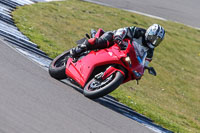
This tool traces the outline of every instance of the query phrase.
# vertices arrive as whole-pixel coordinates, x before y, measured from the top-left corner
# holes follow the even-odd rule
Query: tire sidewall
[[[64,56],[66,56],[69,52],[69,50],[62,53],[62,54],[58,56],[50,63],[49,68],[49,72],[50,76],[54,78],[59,80],[64,79],[67,77],[65,73],[66,65],[64,65],[60,67],[55,67],[55,63],[61,58]]]

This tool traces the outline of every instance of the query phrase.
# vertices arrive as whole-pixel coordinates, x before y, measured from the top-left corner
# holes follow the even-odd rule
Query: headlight
[[[131,63],[130,57],[128,55],[125,59],[125,61],[128,61],[126,62]]]
[[[125,60],[131,67],[132,63],[131,65],[131,60],[129,56],[127,56],[126,58],[125,56]]]

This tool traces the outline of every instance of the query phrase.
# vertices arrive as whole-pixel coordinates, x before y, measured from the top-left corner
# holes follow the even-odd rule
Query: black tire
[[[69,51],[66,51],[60,55],[55,58],[51,63],[49,66],[49,72],[50,76],[56,79],[61,80],[67,78],[66,74],[65,73],[67,58],[68,57],[70,53],[68,52],[71,50],[67,50]]]
[[[106,95],[113,91],[114,90],[123,82],[124,78],[123,74],[122,73],[118,71],[119,72],[117,72],[112,75],[110,75],[114,77],[110,80],[112,81],[110,81],[104,85],[100,86],[102,87],[97,87],[97,89],[93,90],[92,91],[90,88],[93,83],[97,82],[96,79],[93,78],[93,79],[88,82],[84,88],[83,94],[85,94],[83,95],[91,99],[95,99]],[[107,78],[111,78],[110,76]],[[94,89],[96,87],[93,88]]]

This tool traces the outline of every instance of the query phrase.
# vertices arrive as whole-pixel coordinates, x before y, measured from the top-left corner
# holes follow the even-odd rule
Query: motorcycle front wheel
[[[94,78],[88,82],[84,88],[83,95],[91,99],[95,99],[106,95],[113,91],[114,90],[123,82],[124,78],[123,74],[122,73],[118,71],[119,72],[114,73],[105,79],[106,80],[101,81],[97,80]]]
[[[55,58],[51,63],[49,66],[49,72],[50,76],[56,79],[61,80],[67,78],[67,77],[65,73],[66,66],[67,60],[70,54],[70,50],[69,50],[67,51],[66,51],[60,55]]]

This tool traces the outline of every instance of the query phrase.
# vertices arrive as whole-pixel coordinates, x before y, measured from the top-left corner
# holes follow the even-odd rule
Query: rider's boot
[[[80,44],[76,47],[71,49],[70,52],[70,54],[72,58],[77,58],[75,57],[81,56],[79,55],[87,50],[88,41],[87,40],[85,41],[81,44]]]

